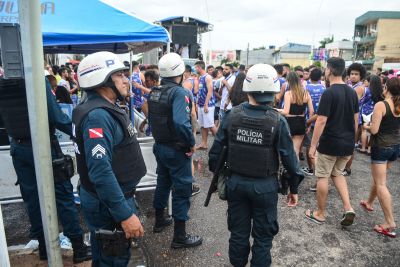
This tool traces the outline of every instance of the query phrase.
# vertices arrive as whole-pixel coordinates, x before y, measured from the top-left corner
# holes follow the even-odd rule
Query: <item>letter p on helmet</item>
[[[106,60],[106,62],[105,62],[107,67],[109,67],[115,64],[115,61],[113,60]]]

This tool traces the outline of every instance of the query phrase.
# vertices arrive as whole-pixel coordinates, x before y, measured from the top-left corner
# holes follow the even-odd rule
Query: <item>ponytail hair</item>
[[[400,115],[400,79],[396,77],[392,77],[394,78],[389,79],[386,84],[388,90],[392,96],[392,97],[394,104],[394,110],[396,115]]]

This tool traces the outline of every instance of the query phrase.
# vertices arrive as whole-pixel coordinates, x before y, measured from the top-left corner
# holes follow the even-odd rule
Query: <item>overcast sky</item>
[[[336,40],[351,39],[353,34],[355,18],[370,10],[395,11],[400,11],[400,0],[288,0],[284,1],[258,0],[201,0],[197,1],[189,0],[102,0],[119,6],[141,18],[145,19],[151,22],[172,16],[188,16],[207,21],[214,25],[214,31],[203,35],[203,49],[208,50],[209,48],[226,50],[235,49],[246,49],[248,42],[251,49],[256,47],[274,45],[278,47],[288,42],[293,42],[303,44],[313,44],[318,45],[318,41],[332,34]]]

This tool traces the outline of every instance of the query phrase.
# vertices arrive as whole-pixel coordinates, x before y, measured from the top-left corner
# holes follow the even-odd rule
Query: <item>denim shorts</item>
[[[389,161],[396,161],[400,154],[400,144],[399,144],[388,147],[371,147],[371,163],[376,164],[385,164]]]

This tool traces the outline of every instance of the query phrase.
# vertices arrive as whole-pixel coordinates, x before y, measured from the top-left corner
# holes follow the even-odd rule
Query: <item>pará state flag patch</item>
[[[89,138],[94,139],[99,138],[103,138],[103,129],[101,128],[90,128],[89,131]]]
[[[186,103],[190,103],[190,100],[188,96],[185,96],[185,101]]]

